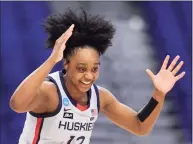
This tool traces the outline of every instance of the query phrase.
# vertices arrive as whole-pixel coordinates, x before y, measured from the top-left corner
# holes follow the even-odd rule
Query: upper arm
[[[52,101],[52,97],[57,97],[53,95],[57,95],[57,90],[56,85],[49,81],[44,81],[38,91],[36,95],[32,101],[28,106],[27,111],[31,111],[37,113],[44,113],[49,111],[50,107],[50,102]]]
[[[134,111],[134,110],[118,101],[113,95],[113,94],[106,89],[102,88],[99,88],[99,92],[101,103],[101,110],[104,114],[105,115],[114,123],[120,127],[135,134],[139,134],[140,133],[140,129],[139,122],[137,118],[137,112]]]

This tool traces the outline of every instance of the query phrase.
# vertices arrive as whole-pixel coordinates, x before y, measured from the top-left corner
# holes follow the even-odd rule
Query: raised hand
[[[63,51],[64,51],[66,47],[66,43],[69,38],[71,37],[74,26],[74,24],[72,24],[67,31],[60,36],[56,41],[55,46],[54,44],[54,48],[50,57],[51,58],[52,58],[55,63],[56,63],[62,60],[63,56]]]
[[[155,90],[159,92],[160,93],[165,96],[173,87],[178,80],[182,78],[185,74],[185,72],[183,72],[177,75],[177,74],[181,68],[184,62],[182,61],[176,66],[177,61],[179,60],[180,56],[176,56],[171,63],[167,69],[169,58],[170,58],[168,54],[165,59],[160,70],[157,75],[154,75],[153,72],[148,69],[146,71],[153,83]]]

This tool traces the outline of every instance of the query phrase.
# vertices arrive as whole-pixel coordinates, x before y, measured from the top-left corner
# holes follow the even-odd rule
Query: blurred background
[[[190,144],[192,139],[192,93],[192,87],[191,83],[192,75],[192,66],[191,62],[192,54],[192,1],[176,2],[154,2],[152,1],[146,2],[65,2],[19,2],[0,2],[1,18],[1,85],[0,102],[1,144],[17,144],[20,135],[24,124],[26,114],[18,114],[12,111],[9,106],[9,100],[12,94],[21,81],[45,61],[51,51],[45,49],[45,40],[47,36],[41,26],[41,24],[48,15],[58,12],[63,12],[69,7],[77,8],[82,7],[86,10],[94,14],[102,14],[113,23],[116,28],[116,34],[113,40],[113,45],[101,59],[100,79],[96,83],[107,88],[116,96],[118,100],[138,111],[148,102],[152,95],[153,86],[145,71],[146,67],[150,69],[155,73],[157,73],[166,55],[169,54],[173,60],[176,55],[180,55],[185,64],[183,68],[186,72],[185,77],[176,84],[172,91],[168,94],[161,114],[149,136],[139,137],[131,134],[121,129],[114,125],[105,117],[101,114],[94,128],[91,144],[172,144]],[[62,65],[58,64],[52,71],[61,70]]]

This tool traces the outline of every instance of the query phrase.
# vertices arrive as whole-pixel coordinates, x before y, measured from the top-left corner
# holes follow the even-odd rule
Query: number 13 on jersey
[[[70,138],[68,142],[66,143],[68,144],[72,144],[74,143],[70,143],[74,140],[78,141],[77,142],[76,144],[83,144],[83,143],[85,139],[85,137],[83,136],[81,136],[77,138],[74,136],[70,136]]]

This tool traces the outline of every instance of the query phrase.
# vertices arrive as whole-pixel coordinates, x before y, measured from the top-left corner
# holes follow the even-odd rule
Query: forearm
[[[41,85],[53,67],[55,63],[54,62],[51,58],[49,58],[38,68],[34,71],[26,78],[22,81],[22,82],[17,88],[13,94],[10,100],[10,105],[13,109],[17,109],[21,106],[24,107],[26,106],[33,100],[37,93]]]
[[[159,116],[163,106],[164,102],[165,96],[163,96],[163,94],[158,93],[160,92],[154,91],[153,93],[153,97],[158,103],[152,111],[144,120],[145,121],[140,121],[139,119],[140,128],[142,132],[142,133],[146,134],[150,132],[152,129],[155,123]]]

